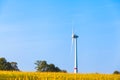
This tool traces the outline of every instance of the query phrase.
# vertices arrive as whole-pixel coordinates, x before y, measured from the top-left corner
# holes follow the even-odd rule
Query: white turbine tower
[[[74,73],[78,73],[78,60],[76,59],[78,59],[77,55],[78,57],[77,52],[77,38],[80,37],[72,32],[72,43],[74,43],[74,60],[75,58],[74,63]]]

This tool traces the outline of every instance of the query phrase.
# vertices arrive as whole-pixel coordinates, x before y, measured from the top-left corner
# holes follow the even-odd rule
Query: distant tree
[[[45,61],[38,61],[40,60],[36,61],[35,65],[37,66],[35,67],[38,73],[39,72],[68,72],[66,70],[62,70],[57,67],[53,64],[47,64],[47,62]]]
[[[116,70],[116,71],[113,72],[113,74],[120,74],[120,72]]]
[[[13,62],[6,62],[8,61],[4,58],[0,58],[0,70],[17,70],[18,71],[19,70],[17,66],[17,63],[15,61],[14,63],[16,63],[16,69],[15,66],[13,66]]]
[[[35,65],[37,65],[35,68],[38,70],[36,71],[45,72],[47,70],[48,66],[47,62],[45,61],[36,61]]]
[[[66,73],[68,71],[65,70],[60,71]]]
[[[10,63],[13,69],[19,71],[18,67],[16,62],[12,62]]]

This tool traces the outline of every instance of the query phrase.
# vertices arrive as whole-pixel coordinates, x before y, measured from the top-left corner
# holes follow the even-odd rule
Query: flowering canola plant
[[[0,71],[0,80],[120,80],[120,75],[118,74],[80,74],[66,73],[61,73],[47,72],[49,73],[45,72],[44,73],[40,72],[23,72],[9,71]]]

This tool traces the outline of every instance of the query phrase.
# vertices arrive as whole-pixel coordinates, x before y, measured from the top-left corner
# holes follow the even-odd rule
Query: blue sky
[[[45,60],[49,63],[53,63],[57,66],[68,71],[69,72],[73,72],[74,62],[74,53],[71,53],[71,43],[72,25],[73,25],[75,33],[79,35],[78,44],[78,54],[79,60],[78,58],[79,66],[79,72],[84,73],[92,73],[96,72],[103,73],[111,73],[115,70],[119,70],[120,72],[120,57],[119,59],[120,53],[120,36],[119,38],[120,32],[120,1],[118,0],[62,0],[0,0],[0,57],[4,57],[9,61],[16,61],[18,64],[19,68],[23,71],[35,71],[35,66],[34,64],[36,60]]]

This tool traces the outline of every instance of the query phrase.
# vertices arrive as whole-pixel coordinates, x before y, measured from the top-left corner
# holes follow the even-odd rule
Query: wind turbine
[[[72,44],[74,44],[74,73],[78,73],[78,58],[77,55],[78,57],[77,50],[77,39],[79,36],[73,33],[73,30],[72,33]]]

